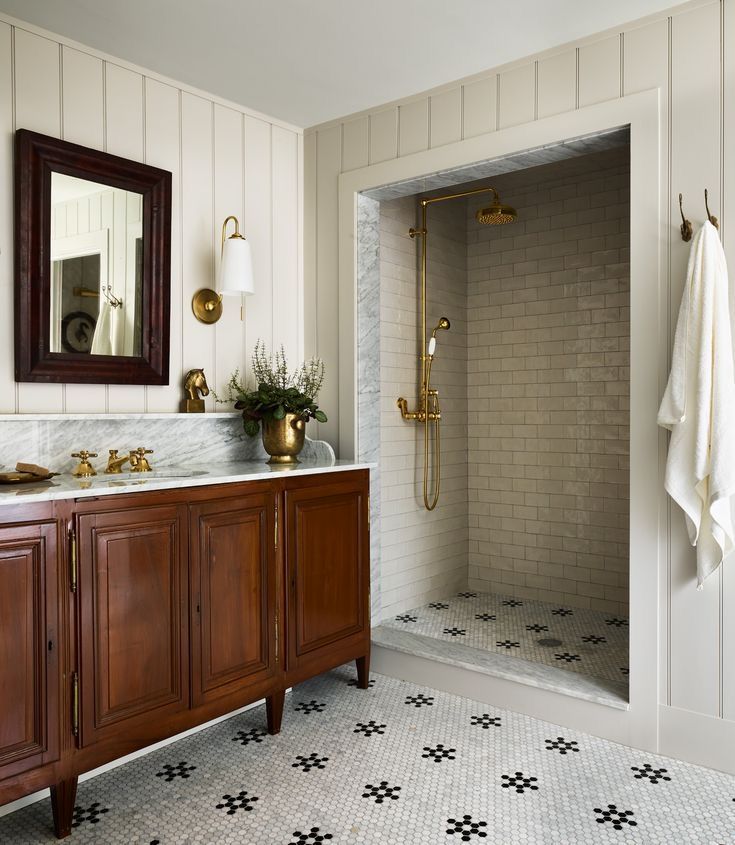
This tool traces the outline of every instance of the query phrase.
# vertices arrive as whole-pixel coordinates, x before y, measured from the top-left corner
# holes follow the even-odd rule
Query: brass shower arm
[[[491,186],[486,187],[437,197],[421,198],[420,204],[423,208],[434,203],[477,195],[482,193],[493,192],[495,202],[499,202],[499,195],[496,189]],[[417,234],[424,234],[426,233],[416,229]]]

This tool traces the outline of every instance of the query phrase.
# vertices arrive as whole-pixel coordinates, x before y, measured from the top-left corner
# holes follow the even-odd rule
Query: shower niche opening
[[[380,623],[374,631],[375,644],[624,708],[628,701],[630,230],[630,153],[628,132],[623,129],[559,149],[488,163],[480,179],[477,166],[440,183],[393,186],[371,192],[379,237],[379,288]],[[506,210],[505,220],[482,219],[490,203]]]

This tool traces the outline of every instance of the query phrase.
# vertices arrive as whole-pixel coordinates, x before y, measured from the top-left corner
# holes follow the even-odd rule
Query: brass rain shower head
[[[515,222],[518,216],[517,212],[513,207],[502,204],[496,193],[493,203],[489,206],[479,209],[476,214],[476,221],[482,225],[501,225]]]

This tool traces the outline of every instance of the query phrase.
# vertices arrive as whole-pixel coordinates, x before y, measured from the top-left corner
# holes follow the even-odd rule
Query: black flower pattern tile
[[[424,752],[421,756],[426,759],[432,759],[435,763],[439,763],[445,760],[452,760],[456,759],[456,749],[446,747],[442,744],[438,744],[434,747],[428,746],[423,747]]]
[[[385,733],[386,724],[380,724],[372,720],[371,720],[366,723],[357,723],[353,733],[361,733],[368,737],[375,735],[381,735]]]
[[[501,727],[501,717],[499,716],[493,717],[486,713],[479,716],[475,715],[470,717],[470,724],[473,726],[478,726],[484,729],[488,729],[491,727]]]
[[[549,739],[545,740],[547,750],[554,751],[558,751],[561,755],[565,755],[571,752],[579,752],[578,744],[575,740],[570,741],[563,739],[565,738],[560,736],[553,740]]]
[[[423,706],[433,706],[435,699],[431,696],[426,696],[423,694],[419,694],[406,697],[405,704],[412,705],[417,708],[421,708]]]
[[[313,699],[307,702],[300,702],[295,706],[293,711],[307,714],[314,713],[320,713],[324,711],[326,707],[326,703],[322,702],[316,702],[318,701]]]
[[[239,731],[232,739],[233,742],[238,742],[242,745],[247,745],[251,743],[262,743],[264,738],[267,736],[267,732],[261,729],[254,728],[247,731]]]
[[[587,635],[582,637],[582,642],[596,645],[607,642],[606,637],[592,634],[593,635]]]
[[[312,753],[307,756],[299,755],[294,759],[297,761],[291,764],[293,768],[299,768],[304,772],[308,772],[314,769],[324,770],[325,764],[330,759],[327,757],[319,757],[316,753]]]
[[[615,617],[604,620],[605,624],[612,627],[628,627],[629,623],[627,619]]]
[[[496,646],[508,649],[516,648],[520,648],[520,642],[508,640],[502,641],[496,641]]]
[[[552,615],[563,617],[573,616],[573,610],[568,608],[557,608],[551,610]]]
[[[428,605],[429,608],[437,610],[448,609],[450,604],[443,602],[433,602]]]
[[[580,655],[565,652],[561,653],[555,653],[555,660],[565,662],[569,663],[582,661]]]
[[[501,785],[504,788],[515,790],[515,792],[521,794],[528,790],[534,791],[538,790],[537,777],[528,776],[524,775],[520,770],[511,775],[503,775]]]
[[[468,591],[465,591],[457,593],[457,597],[468,599],[469,598],[476,598],[478,594],[476,592]]]
[[[627,810],[619,810],[615,804],[609,804],[604,808],[594,808],[594,811],[597,816],[596,821],[601,824],[610,823],[615,830],[622,830],[626,824],[633,827],[637,826],[637,822],[633,820],[634,812]]]
[[[481,621],[495,621],[497,617],[495,614],[483,613],[475,614],[474,619]]]
[[[413,623],[418,621],[418,617],[414,616],[410,614],[402,614],[395,617],[397,622],[408,623]]]
[[[655,768],[648,763],[639,766],[634,766],[630,769],[635,772],[634,777],[639,780],[645,779],[654,784],[664,781],[668,783],[671,779],[666,768]]]
[[[248,812],[254,809],[253,804],[260,799],[256,796],[249,796],[247,790],[243,790],[235,795],[226,794],[222,796],[220,803],[216,804],[215,808],[219,810],[225,810],[228,815],[234,815],[239,809]]]
[[[523,606],[523,601],[518,600],[514,599],[502,600],[502,605],[506,607],[514,607],[512,608]]]
[[[156,776],[162,778],[167,782],[171,782],[177,778],[188,779],[192,771],[196,770],[197,766],[189,765],[186,761],[182,761],[176,764],[165,764],[160,771],[156,773]]]
[[[390,786],[388,781],[383,780],[378,785],[366,784],[364,788],[366,790],[362,795],[363,798],[371,799],[377,804],[381,804],[388,800],[398,800],[400,796],[398,794],[401,790],[401,786]]]
[[[321,833],[319,827],[312,827],[308,832],[294,831],[292,835],[295,839],[288,845],[315,845],[322,842],[333,840],[333,835],[329,833]]]
[[[96,825],[100,822],[103,816],[110,812],[109,808],[102,806],[101,802],[95,802],[86,808],[79,806],[74,806],[72,827],[76,828],[85,823]]]
[[[450,635],[453,637],[462,636],[466,636],[466,629],[462,629],[455,627],[450,628],[445,628],[443,631],[444,634]]]
[[[549,626],[537,623],[525,625],[526,631],[538,633],[545,632],[549,632]]]
[[[484,838],[488,837],[485,829],[487,826],[487,821],[473,821],[472,815],[464,815],[459,819],[449,818],[446,823],[451,826],[445,831],[449,835],[459,834],[461,841],[470,842],[473,837]]]

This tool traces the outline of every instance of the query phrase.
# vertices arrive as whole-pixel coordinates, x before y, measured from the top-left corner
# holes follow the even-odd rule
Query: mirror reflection
[[[93,355],[140,356],[142,345],[142,282],[143,278],[142,195],[100,183],[53,172],[51,188],[51,233],[50,350],[59,353],[85,353]]]

